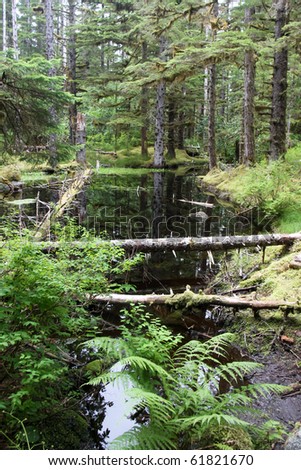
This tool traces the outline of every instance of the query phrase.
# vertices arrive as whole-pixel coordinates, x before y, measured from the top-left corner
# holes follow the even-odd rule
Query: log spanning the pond
[[[90,300],[101,303],[124,304],[167,305],[174,306],[177,308],[201,307],[220,306],[232,308],[235,310],[250,309],[254,312],[254,317],[259,318],[259,310],[282,310],[285,316],[296,311],[301,311],[301,304],[296,302],[269,300],[258,300],[247,298],[243,298],[235,296],[213,295],[206,295],[202,293],[195,293],[187,289],[183,294],[149,294],[145,295],[133,294],[122,294],[114,293],[106,295],[95,295],[90,297]]]
[[[169,238],[162,238],[150,239],[152,238],[138,239],[110,240],[111,244],[122,248],[126,251],[154,252],[170,250],[181,251],[225,251],[231,249],[235,249],[251,247],[262,247],[282,245],[291,245],[296,241],[301,239],[301,232],[291,234],[274,234],[268,235],[264,234],[260,235],[243,236],[201,237]]]
[[[281,234],[240,236],[204,237],[168,238],[154,238],[114,240],[94,239],[94,245],[102,246],[108,243],[121,248],[128,252],[142,252],[147,253],[151,252],[178,251],[226,251],[232,249],[238,249],[252,247],[260,247],[264,248],[268,246],[292,245],[296,241],[301,240],[301,232],[290,234]],[[44,251],[57,249],[61,243],[57,242],[48,242],[41,245]],[[70,245],[84,248],[87,244],[83,241],[72,241]]]

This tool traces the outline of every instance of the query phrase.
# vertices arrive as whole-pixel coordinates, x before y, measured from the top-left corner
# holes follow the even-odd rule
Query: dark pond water
[[[141,174],[137,171],[132,174],[101,174],[94,176],[92,183],[82,191],[69,212],[78,221],[97,236],[104,235],[112,239],[127,238],[144,238],[230,235],[228,234],[251,233],[253,220],[244,214],[238,214],[230,205],[226,206],[216,202],[213,196],[207,195],[197,187],[197,175],[192,171],[183,176],[171,171],[163,172],[151,172]],[[143,291],[169,292],[170,288],[176,292],[188,284],[195,289],[202,288],[210,271],[215,269],[214,263],[215,259],[209,258],[207,253],[180,253],[174,252],[146,255],[144,265],[138,270],[132,273],[128,281],[136,285],[137,289]],[[37,218],[42,219],[49,209],[50,205],[56,203],[62,188],[54,181],[48,185],[27,187],[10,197],[0,201],[0,215],[2,219],[8,214],[21,226],[32,226]],[[194,201],[213,205],[213,207],[202,206],[182,201]],[[20,204],[15,205],[19,200]],[[39,202],[35,202],[38,197]]]
[[[91,183],[78,197],[68,213],[97,236],[104,235],[112,239],[202,236],[218,236],[243,233],[251,233],[253,220],[232,207],[217,202],[213,196],[206,194],[199,189],[197,183],[197,175],[192,171],[183,176],[171,171],[163,172],[151,172],[146,173],[122,174],[103,174],[95,175]],[[210,277],[218,268],[218,255],[214,255],[214,260],[205,253],[190,252],[181,253],[174,252],[146,255],[144,264],[132,272],[126,281],[134,284],[139,292],[157,292],[182,291],[188,283],[194,291],[204,287]],[[83,411],[89,417],[91,424],[92,448],[104,449],[112,439],[133,426],[134,422],[124,415],[125,399],[123,391],[110,385],[89,391],[83,403]],[[18,223],[20,227],[32,226],[46,214],[51,204],[57,202],[62,187],[54,181],[50,186],[35,186],[29,187],[0,202],[0,216],[5,226],[6,216]],[[208,333],[208,322],[213,326],[209,312],[204,312],[203,318],[191,311],[189,315],[190,327],[192,331],[191,321],[197,324],[195,336],[202,332],[202,325],[196,322],[204,323]],[[109,306],[101,314],[111,322],[118,321],[116,311]],[[200,206],[186,201],[194,201],[205,204]]]

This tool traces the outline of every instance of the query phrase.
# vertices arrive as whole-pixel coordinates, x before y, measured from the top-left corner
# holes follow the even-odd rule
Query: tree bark
[[[216,143],[215,127],[216,121],[216,64],[214,63],[209,66],[208,71],[209,74],[208,79],[208,144],[209,166],[210,170],[217,166]],[[216,18],[218,15],[218,0],[214,0],[213,4],[212,13]],[[216,34],[215,31],[212,31],[212,39],[214,42]]]
[[[287,94],[288,51],[288,50],[285,46],[275,51],[274,56],[273,87],[272,90],[272,110],[270,128],[270,161],[278,160],[286,152],[286,131],[287,127],[286,122]],[[283,27],[287,24],[288,18],[288,0],[277,0],[276,7],[275,35],[276,45],[277,47],[277,41],[283,37]]]
[[[86,134],[86,130],[85,115],[79,112],[77,114],[76,135],[76,145],[80,146],[76,153],[76,161],[80,164],[84,166],[86,166]]]
[[[69,30],[68,53],[68,58],[69,82],[68,84],[70,93],[75,97],[77,92],[76,78],[76,35],[74,30],[75,24],[75,4],[74,0],[69,0]],[[75,100],[69,107],[69,140],[72,146],[76,144],[76,138],[77,116],[77,105]]]
[[[167,148],[167,153],[169,158],[173,158],[173,160],[176,156],[175,149],[175,127],[176,109],[174,99],[174,94],[170,94],[169,98],[168,109],[168,127]]]
[[[154,156],[154,167],[163,167],[165,163],[164,158],[164,123],[165,101],[166,87],[165,80],[161,79],[157,86],[156,110],[155,125],[155,133]],[[166,41],[162,35],[160,38],[160,59],[163,60],[165,59],[165,55]]]
[[[2,11],[2,51],[5,53],[7,49],[7,24],[6,5],[6,0],[3,0]]]
[[[47,60],[51,61],[55,58],[54,39],[54,34],[53,11],[53,0],[45,0],[45,7],[46,29],[46,56]],[[57,165],[57,135],[54,133],[52,133],[49,138],[49,163],[54,169]],[[57,115],[56,111],[52,105],[49,111],[52,118],[53,123],[55,124],[57,120]],[[49,70],[48,74],[50,77],[54,77],[56,72],[54,66],[52,65]]]
[[[78,173],[69,187],[62,195],[55,208],[48,213],[37,229],[37,230],[33,238],[37,241],[41,241],[46,239],[50,237],[51,226],[53,222],[63,215],[66,210],[74,200],[76,196],[82,189],[85,184],[90,177],[92,173],[92,169],[86,169]]]
[[[141,252],[161,252],[170,250],[181,251],[221,251],[235,249],[254,247],[259,247],[278,246],[285,245],[290,246],[296,241],[301,240],[301,232],[290,234],[255,235],[247,236],[233,236],[199,237],[171,238],[156,238],[113,240],[107,242],[130,252],[134,251]],[[60,245],[56,241],[47,245],[48,249],[55,249]],[[105,244],[106,241],[99,239],[94,241],[100,245]],[[72,242],[77,246],[85,246],[85,242]]]
[[[106,295],[95,295],[90,297],[91,300],[103,303],[108,303],[121,304],[128,303],[154,305],[160,305],[164,304],[171,305],[176,305],[181,307],[194,306],[203,307],[214,306],[221,306],[239,309],[251,309],[255,311],[266,309],[278,309],[301,310],[301,306],[296,302],[265,300],[256,300],[238,297],[234,297],[221,295],[214,295],[196,294],[188,290],[182,294],[171,295],[161,294],[148,294],[144,295],[132,294],[120,294],[114,293]]]
[[[148,158],[148,137],[147,133],[148,129],[148,90],[146,85],[143,85],[141,91],[141,106],[140,104],[141,114],[142,123],[141,132],[141,154],[143,158]],[[147,59],[147,43],[143,40],[142,47],[142,60],[144,63]]]
[[[255,88],[255,63],[256,65],[255,53],[253,49],[246,50],[244,61],[244,88],[243,111],[244,148],[243,161],[243,165],[249,166],[255,162],[255,143],[254,120],[254,110]],[[245,11],[245,22],[248,26],[252,22],[255,11],[255,7],[247,7]]]
[[[12,0],[12,35],[13,39],[14,59],[17,60],[18,60],[19,56],[18,37],[18,33],[17,16],[17,4],[16,0]]]

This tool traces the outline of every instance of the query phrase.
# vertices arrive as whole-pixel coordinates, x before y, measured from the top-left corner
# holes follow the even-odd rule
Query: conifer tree
[[[287,84],[288,62],[288,49],[286,45],[278,46],[279,42],[284,34],[283,28],[285,27],[288,21],[288,0],[276,0],[275,3],[276,16],[275,21],[275,45],[276,49],[274,55],[274,65],[272,95],[272,111],[270,127],[270,160],[276,160],[285,154],[286,146],[286,131],[287,127],[286,118],[287,96]]]
[[[244,64],[244,90],[243,109],[244,151],[242,160],[245,165],[249,165],[255,162],[255,143],[254,120],[254,111],[255,89],[255,65],[256,61],[254,49],[250,47],[245,53]],[[255,7],[249,7],[247,6],[245,10],[245,22],[249,29],[255,12]]]

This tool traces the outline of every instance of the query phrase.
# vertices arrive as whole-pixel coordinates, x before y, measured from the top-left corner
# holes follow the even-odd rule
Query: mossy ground
[[[237,205],[246,209],[259,208],[268,218],[273,219],[272,226],[272,230],[280,232],[289,233],[301,231],[301,160],[292,160],[288,153],[286,159],[269,164],[261,162],[250,168],[246,168],[245,166],[231,167],[222,171],[219,169],[214,169],[202,178],[202,184]]]

